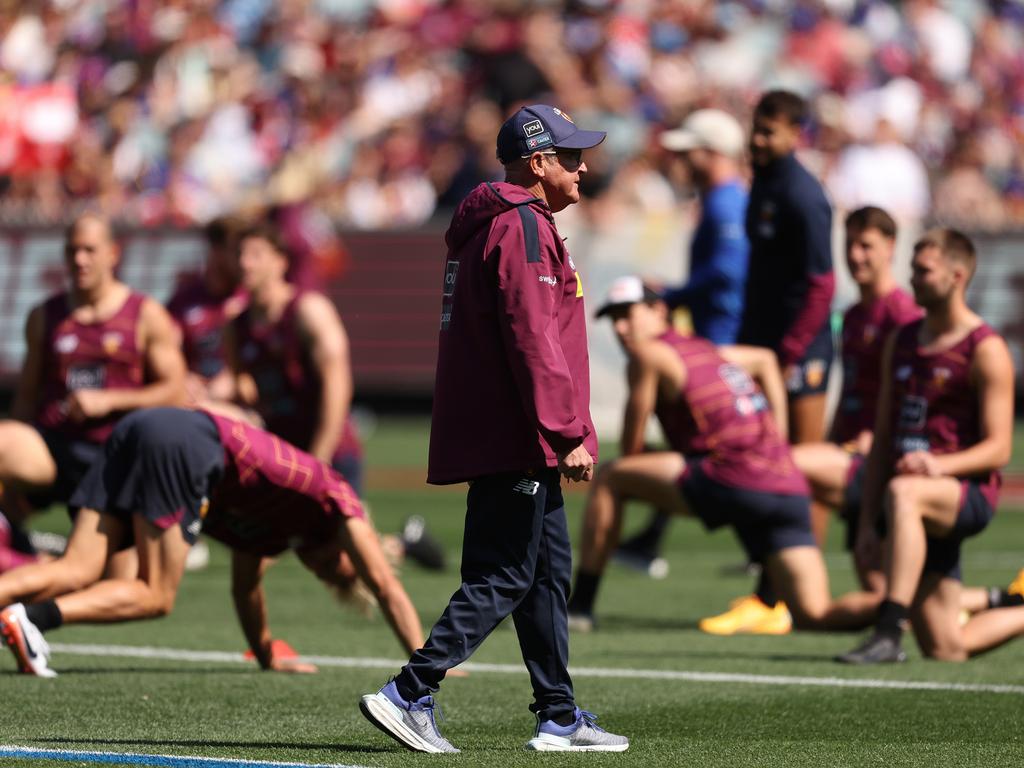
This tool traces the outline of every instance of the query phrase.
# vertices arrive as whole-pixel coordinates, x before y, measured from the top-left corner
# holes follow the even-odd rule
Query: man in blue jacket
[[[464,661],[503,619],[511,614],[533,687],[537,730],[526,748],[541,751],[625,751],[629,740],[596,727],[593,715],[576,707],[568,666],[567,596],[571,575],[571,550],[559,479],[590,481],[597,452],[597,439],[589,411],[589,370],[582,282],[551,215],[579,201],[579,179],[587,169],[581,153],[603,141],[605,133],[578,129],[565,112],[543,104],[521,108],[500,128],[496,153],[506,169],[506,182],[480,184],[457,208],[446,236],[448,249],[443,276],[439,345],[427,482],[438,484],[470,482],[463,547],[462,582],[422,649],[415,652],[400,674],[376,693],[362,697],[361,711],[375,726],[412,751],[458,752],[440,733],[435,722],[433,696],[447,671]]]

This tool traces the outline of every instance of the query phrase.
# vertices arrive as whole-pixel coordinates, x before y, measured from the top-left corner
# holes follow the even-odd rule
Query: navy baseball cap
[[[558,108],[542,104],[537,104],[521,108],[501,126],[497,138],[497,158],[504,163],[523,157],[527,157],[536,151],[555,148],[568,149],[587,149],[598,145],[606,138],[606,132],[583,130],[576,127],[569,115]]]

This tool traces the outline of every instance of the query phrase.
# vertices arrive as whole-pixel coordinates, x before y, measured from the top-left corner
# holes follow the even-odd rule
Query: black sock
[[[887,599],[880,603],[876,628],[876,634],[885,635],[897,640],[901,638],[909,613],[908,606]]]
[[[27,618],[43,633],[60,627],[63,623],[63,617],[59,608],[54,600],[50,600],[27,605],[25,609]]]
[[[1014,593],[1010,594],[1007,590],[993,587],[988,590],[988,608],[996,608],[1011,607],[1024,605],[1024,595]]]
[[[573,709],[550,718],[551,721],[562,727],[566,727],[574,724],[577,719],[575,708]]]
[[[774,608],[778,600],[769,576],[763,567],[756,588],[755,594],[764,604],[770,608]]]
[[[601,574],[593,574],[578,570],[576,576],[575,585],[568,602],[568,609],[570,613],[579,614],[591,614],[597,591],[601,578]]]
[[[652,516],[647,526],[642,535],[644,541],[650,544],[656,550],[667,529],[670,519],[670,514],[657,510]]]

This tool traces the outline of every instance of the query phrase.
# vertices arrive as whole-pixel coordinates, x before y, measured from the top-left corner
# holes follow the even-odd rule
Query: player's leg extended
[[[677,482],[685,468],[685,461],[680,453],[660,452],[634,455],[617,459],[601,468],[593,482],[585,508],[581,541],[580,569],[590,573],[602,573],[607,564],[610,554],[616,545],[621,529],[623,505],[628,500],[648,502],[671,514],[683,514],[687,512],[685,503],[678,489]]]
[[[961,482],[954,478],[944,477],[898,476],[889,482],[886,501],[889,529],[886,547],[886,565],[888,581],[888,599],[908,607],[916,595],[927,555],[927,536],[942,538],[951,534],[956,521],[961,499]]]
[[[818,547],[799,546],[786,548],[768,556],[767,564],[772,580],[789,609],[796,628],[804,630],[838,630],[862,628],[870,625],[875,617],[881,596],[868,592],[854,592],[832,601],[827,572],[821,551]]]
[[[0,575],[0,607],[19,601],[29,603],[50,599],[88,586],[100,578],[109,554],[116,549],[123,537],[123,525],[116,518],[88,509],[81,509],[76,517],[75,524],[65,552],[61,557],[53,561],[31,564]]]
[[[968,654],[972,656],[985,652],[1024,634],[1024,606],[1009,607],[988,609],[974,615],[962,629],[963,644]]]
[[[594,479],[585,509],[578,571],[569,604],[570,621],[573,628],[585,631],[593,627],[592,612],[598,586],[609,557],[617,542],[621,528],[623,504],[628,500],[648,502],[671,514],[688,514],[689,510],[678,486],[679,478],[683,475],[686,465],[683,455],[672,452],[658,452],[622,457],[603,467]]]
[[[2,420],[0,424],[0,482],[21,488],[37,488],[48,487],[56,481],[57,467],[44,440],[38,431],[25,423],[11,420]]]
[[[402,584],[391,568],[381,547],[379,537],[369,522],[365,519],[351,517],[344,520],[342,534],[342,545],[349,556],[359,577],[369,588],[377,600],[382,612],[406,651],[410,654],[423,645],[424,636],[418,614]],[[324,581],[344,587],[349,583],[348,575],[341,566],[343,561],[336,545],[330,545],[332,569],[318,574]],[[304,553],[299,553],[300,559],[316,572]]]
[[[138,579],[112,579],[100,581],[83,590],[60,597],[55,601],[66,623],[95,622],[116,622],[146,619],[167,615],[173,607],[189,547],[179,524],[162,529],[137,514],[132,517],[136,548],[139,554],[139,566]]]
[[[924,656],[947,661],[965,661],[969,653],[964,643],[964,635],[959,624],[959,616],[961,597],[961,584],[959,580],[934,572],[925,572],[922,577],[911,614],[911,620],[917,642]]]

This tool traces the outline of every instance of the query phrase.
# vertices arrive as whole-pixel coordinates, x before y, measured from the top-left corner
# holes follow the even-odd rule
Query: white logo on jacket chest
[[[537,277],[540,282],[547,284],[551,286],[556,286],[558,281],[557,277],[551,276],[542,275]]]
[[[55,342],[54,347],[59,354],[69,354],[75,351],[79,342],[78,337],[72,334],[69,334],[58,337]]]

